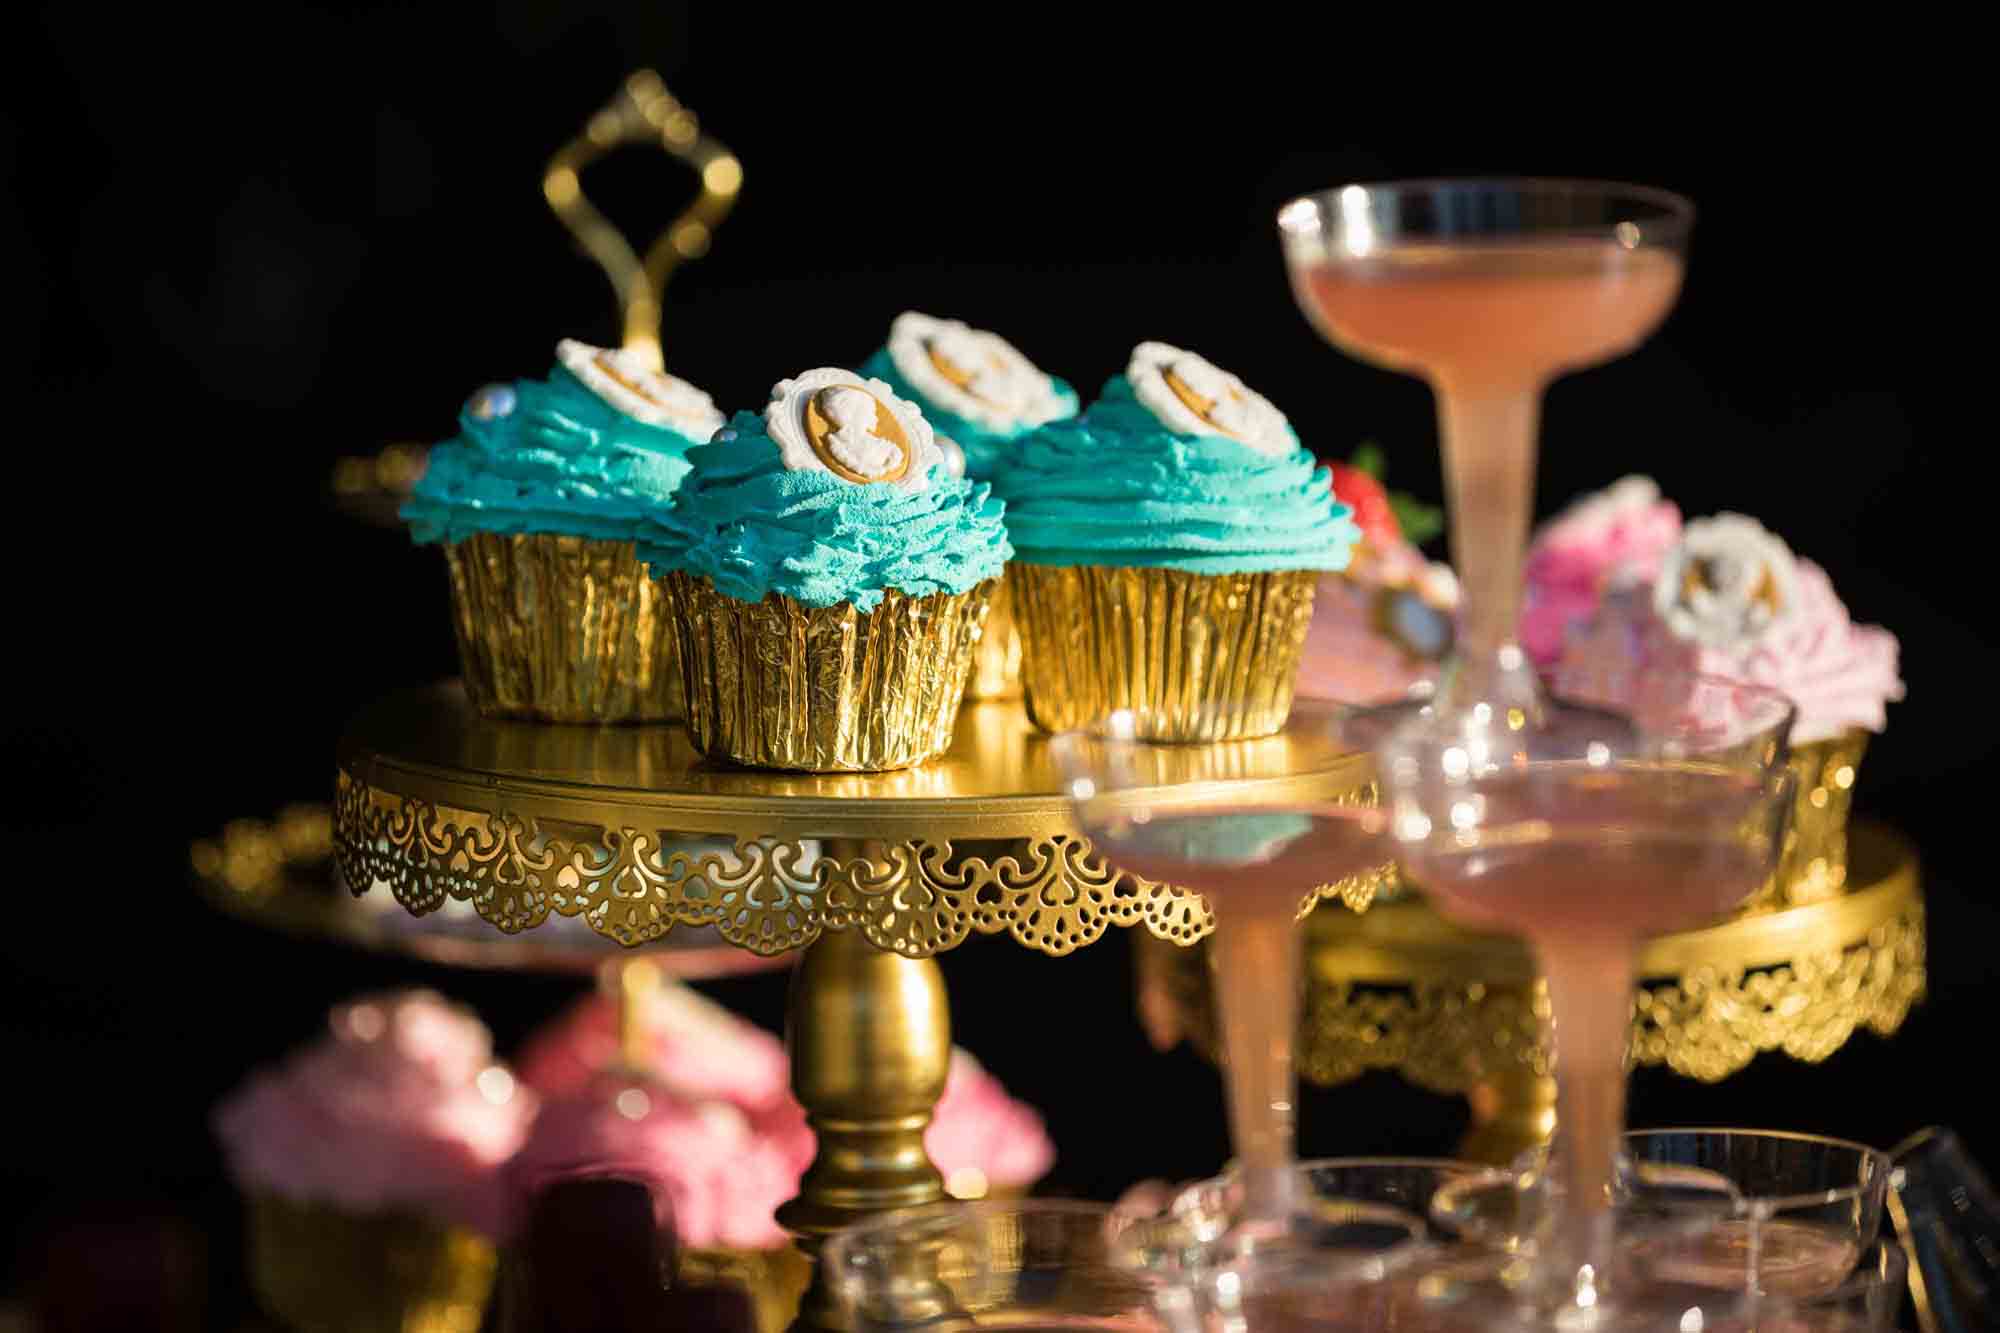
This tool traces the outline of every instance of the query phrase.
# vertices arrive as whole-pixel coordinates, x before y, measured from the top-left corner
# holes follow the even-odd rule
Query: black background
[[[1989,1162],[2000,1162],[1983,1060],[2000,927],[1976,821],[1994,782],[1988,581],[1975,559],[1990,503],[1976,480],[1987,440],[1960,430],[1921,371],[1941,350],[1923,303],[1975,299],[1949,260],[1953,113],[1931,102],[1932,81],[1889,46],[1744,48],[1733,31],[1670,54],[1607,28],[1566,35],[1582,54],[1534,63],[1443,25],[1381,34],[1334,10],[1264,26],[1239,13],[1036,14],[602,5],[323,9],[278,2],[239,12],[119,14],[73,5],[26,17],[0,142],[4,306],[25,375],[4,427],[15,490],[4,743],[6,854],[0,1030],[16,1132],[0,1140],[0,1219],[25,1239],[80,1211],[166,1208],[210,1232],[217,1326],[236,1319],[235,1212],[203,1116],[244,1071],[313,1033],[327,1004],[366,987],[425,981],[477,1005],[507,1046],[580,989],[570,981],[438,971],[267,936],[211,916],[186,888],[185,844],[233,817],[326,797],[342,718],[377,691],[454,671],[440,561],[402,535],[344,519],[323,498],[334,458],[449,435],[458,402],[482,382],[544,372],[558,336],[616,342],[613,301],[538,197],[541,164],[634,67],[653,66],[745,164],[747,185],[711,256],[681,271],[666,300],[667,362],[733,411],[806,366],[858,363],[909,306],[995,328],[1089,395],[1143,337],[1185,344],[1246,375],[1326,458],[1380,441],[1395,487],[1440,494],[1427,390],[1356,365],[1321,345],[1291,304],[1270,219],[1289,196],[1351,179],[1490,171],[1635,178],[1690,194],[1702,208],[1687,293],[1664,330],[1632,358],[1555,387],[1546,404],[1540,510],[1634,470],[1652,474],[1688,514],[1749,511],[1827,568],[1856,616],[1899,633],[1910,692],[1864,765],[1858,804],[1920,842],[1932,908],[1930,999],[1891,1042],[1863,1034],[1820,1067],[1768,1056],[1719,1087],[1646,1071],[1634,1079],[1633,1120],[1787,1126],[1890,1142],[1927,1123],[1953,1123]],[[1128,945],[1115,937],[1063,961],[980,939],[945,960],[958,1038],[1047,1114],[1062,1154],[1049,1188],[1106,1198],[1141,1176],[1207,1173],[1225,1151],[1215,1074],[1189,1052],[1151,1053],[1134,1022]],[[1304,1097],[1304,1152],[1447,1151],[1464,1111],[1385,1076]],[[592,170],[588,191],[635,234],[649,234],[692,190],[683,168],[632,149]],[[784,980],[780,974],[704,987],[770,1027],[782,1023]]]

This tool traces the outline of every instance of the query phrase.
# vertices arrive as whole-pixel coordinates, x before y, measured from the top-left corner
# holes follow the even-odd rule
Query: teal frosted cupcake
[[[916,312],[905,312],[893,321],[887,343],[862,366],[860,374],[884,381],[893,392],[916,405],[936,433],[950,439],[964,452],[966,477],[990,483],[1016,443],[1041,426],[1077,415],[1080,400],[1071,385],[1042,371],[999,335]]]
[[[988,598],[1011,550],[990,488],[953,477],[921,411],[882,381],[824,367],[778,383],[763,413],[740,412],[709,444],[688,452],[691,469],[671,508],[654,511],[639,542],[639,555],[669,592],[684,672],[689,736],[703,755],[757,767],[823,772],[887,770],[919,763],[947,749]]]
[[[1269,735],[1285,724],[1319,572],[1344,569],[1360,532],[1331,492],[1329,470],[1318,466],[1278,409],[1233,376],[1191,353],[1152,341],[1135,347],[1125,375],[1113,377],[1082,417],[1042,428],[1017,446],[998,479],[1015,553],[1007,577],[1023,642],[1022,675],[1030,716],[1047,731],[1097,724],[1114,711],[1130,711],[1139,737],[1167,741],[1202,741]]]
[[[645,516],[667,502],[689,471],[686,453],[724,424],[707,393],[652,369],[636,355],[563,340],[547,379],[489,386],[471,397],[459,416],[460,435],[432,450],[427,471],[400,512],[417,542],[442,546],[450,575],[455,624],[468,696],[485,715],[567,722],[656,721],[682,714],[679,668],[668,607],[636,558],[634,539]]]
[[[962,473],[975,481],[992,481],[1016,444],[1042,425],[1076,416],[1080,399],[1068,383],[1039,369],[1008,342],[995,334],[915,312],[904,312],[892,324],[887,344],[865,363],[860,373],[880,379],[923,411],[949,456],[954,445],[963,459]],[[967,684],[967,698],[1010,698],[1020,693],[1020,643],[1005,582],[995,590]]]

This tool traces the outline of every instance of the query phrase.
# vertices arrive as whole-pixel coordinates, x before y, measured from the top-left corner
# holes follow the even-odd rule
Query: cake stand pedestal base
[[[816,1260],[826,1237],[845,1226],[879,1212],[943,1201],[943,1179],[928,1157],[922,1140],[945,1084],[951,1055],[948,1004],[941,968],[934,958],[907,958],[872,946],[858,929],[825,932],[807,949],[792,978],[787,1029],[793,1089],[818,1137],[817,1156],[801,1182],[799,1195],[779,1209],[778,1220]],[[836,1329],[843,1326],[821,1263],[815,1263],[813,1279],[793,1329]]]

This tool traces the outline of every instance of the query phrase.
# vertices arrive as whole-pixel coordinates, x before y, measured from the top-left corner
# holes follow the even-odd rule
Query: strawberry
[[[1352,517],[1365,539],[1372,545],[1386,547],[1401,541],[1402,531],[1389,495],[1381,482],[1373,475],[1352,464],[1330,464],[1334,497],[1353,511]]]

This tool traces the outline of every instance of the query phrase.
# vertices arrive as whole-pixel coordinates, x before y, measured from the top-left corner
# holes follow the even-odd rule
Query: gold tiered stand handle
[[[581,133],[555,153],[544,172],[543,193],[552,211],[608,276],[621,308],[624,348],[645,354],[654,370],[664,369],[661,335],[662,298],[665,285],[681,263],[706,255],[715,231],[733,207],[743,181],[742,165],[732,152],[703,130],[695,113],[677,100],[653,70],[641,70],[628,77],[618,95],[590,119]],[[580,178],[584,168],[623,144],[654,144],[696,171],[700,188],[692,203],[657,235],[642,259],[630,242],[585,195]]]
[[[662,321],[664,287],[681,264],[707,254],[717,230],[733,208],[743,182],[743,167],[734,153],[703,129],[694,111],[675,99],[656,72],[642,69],[627,77],[616,96],[591,117],[579,134],[556,151],[545,167],[541,191],[556,217],[603,270],[619,303],[623,347],[641,353],[655,370],[663,368]],[[694,170],[699,185],[694,199],[657,234],[642,257],[626,237],[586,196],[581,179],[586,168],[609,152],[625,144],[653,144]],[[333,502],[349,515],[378,526],[395,526],[397,509],[423,474],[429,452],[425,445],[399,442],[372,454],[337,459],[331,486]]]

